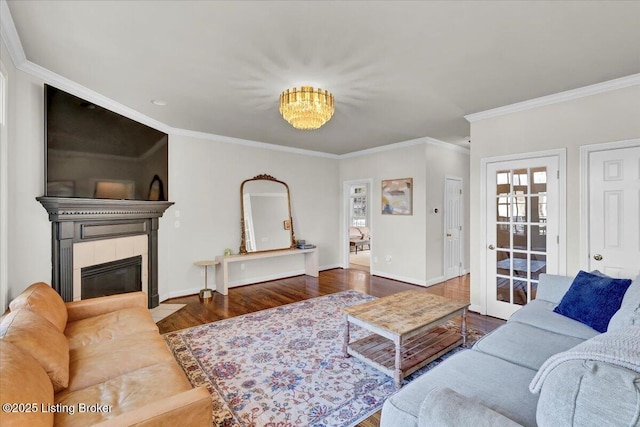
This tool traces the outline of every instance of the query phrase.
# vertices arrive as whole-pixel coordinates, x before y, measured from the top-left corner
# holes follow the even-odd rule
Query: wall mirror
[[[287,249],[295,248],[295,239],[291,215],[290,194],[287,184],[269,175],[260,175],[242,182],[241,189],[241,222],[242,232],[240,250],[241,254]]]

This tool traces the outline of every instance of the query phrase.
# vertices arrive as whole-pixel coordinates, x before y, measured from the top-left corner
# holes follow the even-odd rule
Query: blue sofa
[[[381,427],[486,426],[638,426],[640,422],[640,276],[634,280],[624,295],[621,307],[610,320],[607,333],[601,334],[587,325],[558,314],[553,311],[572,284],[572,276],[541,275],[536,299],[517,311],[507,323],[481,339],[470,349],[459,352],[407,385],[386,400],[382,410]],[[630,365],[624,367],[608,361],[607,357],[581,356],[599,345],[615,359],[621,352],[631,358]]]

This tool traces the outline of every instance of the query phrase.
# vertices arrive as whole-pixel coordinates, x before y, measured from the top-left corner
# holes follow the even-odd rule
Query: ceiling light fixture
[[[280,97],[280,106],[279,110],[284,119],[291,124],[294,128],[304,130],[311,130],[319,128],[332,118],[335,110],[334,103],[334,97],[330,92],[308,86],[302,86],[299,90],[295,88],[285,90]]]
[[[151,103],[157,106],[166,106],[168,103],[166,101],[153,99],[152,101],[151,99]]]

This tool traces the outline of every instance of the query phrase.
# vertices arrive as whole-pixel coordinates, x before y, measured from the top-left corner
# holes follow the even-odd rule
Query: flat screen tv
[[[168,135],[88,101],[79,98],[49,85],[45,85],[46,197],[64,197],[166,201],[168,194]]]

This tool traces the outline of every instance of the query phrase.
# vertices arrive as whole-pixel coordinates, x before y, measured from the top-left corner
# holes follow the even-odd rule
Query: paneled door
[[[540,274],[545,272],[556,273],[558,268],[559,219],[558,162],[557,157],[541,157],[537,158],[488,163],[486,173],[487,217],[486,232],[486,258],[487,314],[500,318],[507,319],[519,308],[535,298]]]
[[[589,154],[589,270],[598,270],[610,276],[630,278],[636,277],[640,272],[640,146],[593,152]]]
[[[445,280],[462,275],[462,242],[461,238],[462,230],[462,178],[447,177],[445,180],[445,205],[444,212],[445,222],[444,226],[445,230],[444,244],[445,250],[444,256],[445,264]]]

